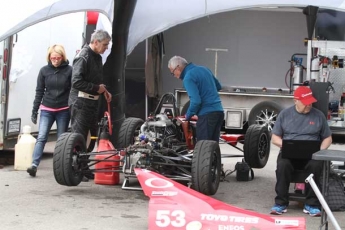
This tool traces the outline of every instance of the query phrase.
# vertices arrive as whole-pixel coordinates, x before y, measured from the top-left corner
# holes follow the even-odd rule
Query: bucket
[[[95,164],[95,174],[94,183],[97,184],[110,185],[114,185],[119,184],[120,179],[119,174],[119,172],[97,172],[97,170],[119,170],[119,163],[120,157],[119,155],[107,154],[100,154],[95,156],[95,160],[101,161]],[[110,150],[115,150],[115,149],[109,140],[102,140],[102,138],[99,142],[98,148],[98,152]]]
[[[32,165],[32,161],[34,148],[35,146],[36,140],[31,134],[31,127],[29,126],[24,126],[23,129],[23,133],[18,136],[18,140],[16,145],[15,146],[15,152],[14,169],[17,170],[25,170]]]

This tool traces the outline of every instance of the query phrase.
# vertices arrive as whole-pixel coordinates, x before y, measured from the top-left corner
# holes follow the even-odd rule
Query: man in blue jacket
[[[219,142],[220,132],[224,117],[224,112],[218,92],[222,88],[219,82],[209,69],[203,66],[199,66],[192,63],[188,63],[185,59],[179,56],[174,56],[169,60],[168,65],[171,74],[177,78],[181,79],[190,99],[190,105],[185,115],[187,120],[190,120],[192,116],[197,115],[198,117],[196,132],[197,140],[213,140]]]

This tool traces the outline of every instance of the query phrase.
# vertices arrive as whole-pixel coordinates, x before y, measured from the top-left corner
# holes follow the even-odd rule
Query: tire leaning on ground
[[[134,143],[135,137],[139,135],[139,131],[141,126],[144,122],[143,120],[139,118],[129,117],[130,118],[126,118],[121,125],[119,132],[116,148],[125,148]]]
[[[77,186],[81,182],[83,175],[81,172],[81,165],[78,165],[78,157],[79,153],[86,153],[86,146],[84,138],[81,134],[75,133],[63,133],[58,139],[55,146],[53,157],[53,167],[54,175],[55,179],[59,184],[67,186]]]
[[[192,161],[191,176],[192,174],[192,188],[197,191],[206,195],[214,195],[217,191],[219,186],[221,170],[221,157],[219,144],[217,142],[209,140],[201,140],[196,143],[194,150]]]
[[[264,168],[267,163],[269,157],[270,149],[270,134],[268,130],[267,126],[254,124],[250,126],[247,130],[244,139],[244,147],[243,145],[244,158],[245,160],[251,168]]]

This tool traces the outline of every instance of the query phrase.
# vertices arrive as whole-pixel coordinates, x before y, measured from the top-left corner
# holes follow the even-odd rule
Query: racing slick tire
[[[251,168],[264,168],[267,163],[269,157],[270,149],[270,134],[268,130],[267,126],[255,124],[250,126],[247,130],[244,139],[244,143],[243,148],[245,163],[246,161]]]
[[[221,171],[221,157],[219,144],[217,142],[209,140],[201,140],[196,143],[194,150],[192,161],[191,176],[192,174],[192,188],[197,191],[206,195],[214,195],[217,191],[219,186]]]
[[[129,117],[130,118],[126,118],[121,125],[119,132],[117,143],[117,148],[125,148],[134,143],[136,135],[137,136],[138,136],[141,125],[145,122],[143,120],[139,118]]]
[[[251,110],[248,117],[248,125],[250,126],[254,124],[264,125],[268,126],[268,130],[271,132],[272,130],[278,115],[284,108],[281,105],[274,101],[264,101],[255,105]]]
[[[79,185],[82,180],[83,176],[81,170],[81,166],[78,162],[79,153],[83,153],[86,152],[86,144],[84,138],[81,134],[75,133],[68,133],[68,132],[60,135],[56,143],[53,156],[53,170],[55,179],[59,184],[67,186],[75,186]]]

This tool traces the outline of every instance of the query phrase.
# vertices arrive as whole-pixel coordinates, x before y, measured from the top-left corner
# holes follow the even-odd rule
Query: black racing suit
[[[92,137],[97,134],[97,122],[98,115],[97,111],[100,98],[97,100],[92,100],[87,98],[79,97],[78,96],[79,91],[89,94],[99,96],[97,92],[99,90],[99,86],[103,80],[103,67],[101,55],[96,53],[88,46],[84,46],[77,56],[75,58],[73,62],[72,83],[72,87],[69,98],[69,103],[71,114],[71,128],[72,132],[82,134],[86,141],[89,130]],[[93,151],[94,143],[89,146],[88,151]]]

